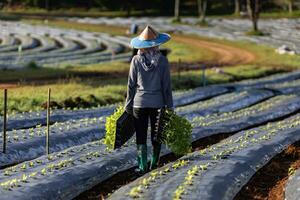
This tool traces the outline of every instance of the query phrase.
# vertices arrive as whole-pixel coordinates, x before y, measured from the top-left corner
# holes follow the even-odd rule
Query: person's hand
[[[133,108],[131,107],[125,107],[126,114],[127,113],[131,115],[133,115]]]
[[[174,110],[174,108],[170,107],[172,108],[166,108],[167,111],[172,113],[176,112]]]

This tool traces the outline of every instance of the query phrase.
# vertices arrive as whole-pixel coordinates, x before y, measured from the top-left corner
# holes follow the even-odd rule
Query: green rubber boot
[[[150,170],[156,169],[158,166],[159,159],[161,148],[161,144],[157,144],[153,145],[153,148],[151,161]]]
[[[147,156],[147,145],[143,144],[141,145],[137,145],[138,162],[139,169],[138,172],[141,173],[146,173],[148,169]]]

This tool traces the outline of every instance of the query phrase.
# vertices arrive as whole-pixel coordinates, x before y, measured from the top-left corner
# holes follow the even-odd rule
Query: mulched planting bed
[[[101,107],[103,108],[73,111],[65,111],[60,114],[57,109],[51,118],[53,120],[63,121],[61,122],[52,124],[50,127],[50,151],[53,152],[61,151],[69,147],[78,145],[102,139],[105,134],[104,128],[105,118],[113,112],[115,106]],[[40,124],[33,128],[13,130],[7,132],[7,153],[5,154],[0,153],[0,168],[2,168],[41,156],[45,154],[45,139],[46,127]],[[176,107],[181,106],[185,104],[189,104],[194,101],[199,101],[205,99],[209,99],[224,93],[228,92],[228,88],[216,86],[214,87],[208,87],[199,91],[199,89],[192,90],[178,93],[174,98],[174,103]],[[233,111],[261,101],[274,95],[270,92],[262,90],[255,90],[248,95],[246,99],[240,101],[243,105],[238,107],[234,105],[239,103],[233,102],[227,111]],[[21,124],[28,123],[32,125],[37,121],[42,121],[44,115],[40,115],[36,112],[33,112],[18,116],[18,120],[11,120],[16,126],[20,120]],[[212,112],[217,112],[214,105],[207,105],[211,108]],[[97,116],[102,116],[98,118],[82,118],[84,117]],[[33,118],[27,121],[26,118],[26,114]],[[69,119],[82,117],[80,120]],[[0,145],[2,136],[0,132]],[[186,112],[184,113],[187,114],[192,111]],[[180,108],[184,110],[184,106]],[[249,93],[245,92],[244,95]]]
[[[187,155],[178,160],[148,174],[119,189],[110,196],[110,199],[130,199],[134,198],[143,199],[207,199],[213,200],[218,199],[233,199],[240,190],[251,178],[257,171],[271,160],[275,156],[280,153],[290,145],[300,140],[300,135],[298,133],[300,129],[299,114],[289,118],[252,129],[240,132],[208,148]]]
[[[50,157],[42,156],[37,159],[0,171],[2,179],[0,193],[3,198],[26,199],[59,199],[70,199],[74,198],[81,193],[90,189],[97,185],[110,179],[116,186],[118,182],[125,184],[136,178],[130,172],[136,164],[135,146],[130,143],[119,150],[110,152],[106,150],[106,146],[100,141],[87,143],[83,145],[70,148],[61,152],[53,153]],[[291,95],[281,95],[269,98],[274,95],[271,91],[266,90],[251,90],[251,92],[240,95],[228,95],[234,98],[234,102],[238,103],[245,102],[244,108],[238,107],[233,103],[229,110],[234,110],[236,111],[223,113],[224,111],[219,109],[219,104],[229,104],[225,100],[215,104],[208,103],[207,106],[221,111],[219,114],[215,113],[208,116],[196,116],[192,121],[195,126],[193,133],[193,141],[201,141],[205,138],[227,133],[232,134],[273,121],[281,120],[298,112],[300,108],[299,97],[297,94]],[[175,101],[177,105],[184,105],[208,98],[225,94],[230,92],[229,87],[219,86],[212,86],[178,94]],[[180,109],[182,113],[196,111],[202,107],[187,106]],[[219,154],[226,154],[217,144],[216,148],[219,152],[212,156],[212,163],[215,163],[219,158]],[[253,145],[258,141],[268,140],[269,135],[262,132],[259,137],[260,139],[253,138]],[[233,198],[238,191],[239,186],[232,182]],[[107,187],[103,193],[103,196],[118,188]],[[169,151],[163,148],[162,155],[170,155]],[[95,198],[101,198],[101,193],[94,193]],[[175,159],[171,157],[166,157],[166,163]],[[200,145],[197,148],[204,148],[208,144]],[[254,134],[246,131],[246,136]],[[277,139],[283,140],[287,139],[279,136]],[[183,163],[175,163],[175,167],[179,166]],[[227,169],[230,169],[230,161],[227,165]],[[230,140],[228,144],[236,145]],[[212,139],[211,144],[218,142]],[[212,168],[207,172],[215,172]],[[236,146],[237,150],[243,147]],[[202,161],[198,160],[203,168]],[[258,145],[261,149],[266,147]],[[239,151],[236,156],[240,156]]]
[[[74,198],[83,192],[108,179],[120,172],[130,169],[136,165],[136,151],[135,146],[130,143],[117,151],[107,152],[102,142],[94,142],[70,148],[60,153],[54,153],[49,157],[43,156],[30,162],[26,162],[8,169],[2,171],[0,179],[2,180],[0,193],[3,198],[26,199],[70,199]],[[195,128],[193,132],[193,142],[209,136],[240,131],[255,125],[259,125],[277,119],[288,116],[299,110],[299,98],[294,95],[289,96],[277,96],[253,106],[247,108],[233,113],[221,114],[222,118],[218,117],[214,115],[193,120],[196,126],[199,125],[202,127]],[[162,156],[171,153],[164,148],[162,148]]]
[[[116,190],[125,185],[139,178],[139,176],[135,171],[136,167],[131,168],[131,169],[118,173],[100,184],[85,192],[81,194],[73,200],[85,200],[87,199],[92,200],[96,200],[103,199],[107,197]],[[198,151],[207,147],[211,145],[215,144],[228,137],[234,134],[232,133],[226,133],[224,134],[220,134],[204,138],[195,142],[192,144],[193,150],[194,151]],[[176,156],[172,153],[161,157],[159,165],[159,167],[161,167],[165,165],[178,159],[181,156]]]
[[[231,91],[228,88],[223,86],[210,86],[206,87],[199,87],[194,89],[181,92],[174,92],[174,106],[177,107],[188,105],[196,102],[205,100],[227,93]],[[113,113],[113,112],[117,105],[102,106],[104,107],[85,109],[77,109],[73,110],[67,109],[56,109],[51,111],[51,122],[61,122],[86,118],[105,117]],[[46,111],[38,111],[34,112],[28,112],[13,114],[8,116],[7,126],[7,130],[12,130],[25,129],[41,125],[44,126],[46,123]],[[4,117],[0,116],[0,123],[3,124],[3,118]],[[0,138],[3,127],[0,125]],[[270,96],[270,94],[265,95],[261,94],[263,96]]]

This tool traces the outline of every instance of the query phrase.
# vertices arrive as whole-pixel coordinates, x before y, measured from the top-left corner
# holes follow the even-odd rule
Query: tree
[[[10,7],[11,7],[13,2],[11,1],[13,0],[7,0],[7,6]]]
[[[198,0],[198,6],[199,22],[201,23],[205,23],[206,12],[207,8],[207,0]]]
[[[290,14],[294,13],[293,12],[295,3],[299,1],[296,0],[274,0],[275,5],[280,6],[285,10],[287,9]]]
[[[175,0],[175,5],[174,14],[174,18],[176,21],[180,21],[180,17],[179,13],[180,9],[180,0]]]
[[[290,14],[294,13],[293,12],[293,8],[294,0],[286,0],[288,4],[288,9]]]
[[[48,12],[49,8],[49,0],[45,0],[45,8]]]
[[[240,15],[240,0],[234,0],[235,4],[235,15]]]
[[[130,0],[126,0],[125,3],[125,8],[128,18],[130,16],[132,7],[132,1]]]
[[[260,0],[247,0],[247,6],[248,14],[250,18],[252,21],[253,27],[253,31],[257,32],[258,30],[258,23],[257,25],[258,21],[260,12]]]

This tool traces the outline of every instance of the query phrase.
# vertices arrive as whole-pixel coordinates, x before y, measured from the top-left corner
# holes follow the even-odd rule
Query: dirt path
[[[0,82],[0,89],[6,89],[15,88],[19,86],[16,84],[1,84]]]
[[[214,56],[214,58],[210,61],[208,62],[213,62],[213,64],[220,65],[228,65],[247,64],[253,62],[256,58],[255,54],[247,50],[223,44],[209,41],[202,40],[197,38],[189,37],[185,37],[175,36],[173,40],[198,47],[202,49],[206,49],[209,51],[213,52]]]

